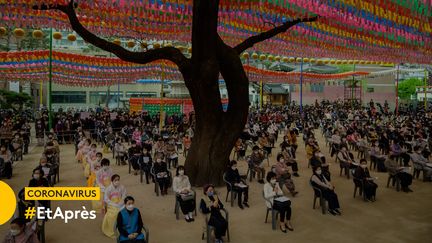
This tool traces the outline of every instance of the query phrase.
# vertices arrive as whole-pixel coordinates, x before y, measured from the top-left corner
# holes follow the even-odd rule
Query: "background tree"
[[[235,47],[231,47],[224,43],[217,31],[218,23],[219,0],[193,0],[192,33],[192,58],[185,57],[181,51],[174,47],[165,47],[157,49],[153,49],[143,52],[132,52],[97,36],[86,29],[80,22],[75,11],[77,5],[72,1],[67,5],[41,5],[40,10],[59,10],[66,14],[73,30],[81,36],[85,41],[113,54],[125,61],[143,64],[162,59],[171,61],[177,65],[183,77],[185,84],[189,91],[194,106],[196,122],[196,128],[192,144],[185,162],[186,170],[190,177],[192,185],[200,185],[211,183],[219,185],[223,184],[222,177],[232,149],[246,122],[248,114],[249,102],[248,87],[249,83],[239,55],[244,51],[258,43],[266,40],[286,31],[297,23],[315,21],[318,17],[291,20],[260,34],[250,37]],[[229,100],[227,111],[223,111],[219,88],[219,74],[223,77],[227,88]]]
[[[29,106],[33,104],[33,100],[31,96],[29,94],[21,92],[19,93],[13,91],[1,90],[0,91],[0,107],[3,109],[7,109],[22,110],[25,106]]]
[[[410,78],[399,83],[398,86],[398,97],[402,99],[403,100],[407,100],[411,99],[411,96],[415,94],[416,94],[416,87],[419,86],[423,86],[424,84],[422,80],[417,78]]]

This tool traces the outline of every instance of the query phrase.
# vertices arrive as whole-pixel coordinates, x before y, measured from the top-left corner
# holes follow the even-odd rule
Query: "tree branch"
[[[254,36],[252,36],[248,38],[241,43],[234,47],[238,54],[240,54],[244,51],[258,43],[264,41],[273,37],[280,33],[286,32],[288,29],[297,24],[303,22],[312,22],[316,21],[319,17],[320,16],[315,16],[311,18],[298,19],[289,21],[288,21],[281,25],[267,31]]]
[[[172,47],[165,47],[157,49],[154,49],[143,52],[132,52],[118,45],[103,39],[97,36],[85,28],[80,22],[74,8],[78,5],[72,0],[68,5],[60,5],[56,4],[48,5],[45,4],[33,6],[33,9],[40,10],[59,10],[67,15],[73,30],[77,33],[86,41],[108,52],[112,53],[124,61],[142,64],[150,63],[150,62],[163,59],[174,62],[182,73],[190,69],[190,60],[184,56],[179,49]]]

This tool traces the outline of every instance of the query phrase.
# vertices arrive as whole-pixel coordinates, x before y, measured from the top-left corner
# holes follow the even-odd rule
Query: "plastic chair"
[[[157,182],[157,178],[155,173],[154,170],[154,165],[153,165],[150,170],[151,175],[153,176],[154,180],[155,187],[154,190],[157,196],[161,195],[160,194],[159,183]],[[169,184],[169,186],[172,185],[172,175],[170,171],[168,171],[168,177],[170,181]]]
[[[148,228],[144,225],[143,226],[142,231],[144,231],[143,233],[145,237],[145,239],[144,239],[146,243],[150,243],[149,238],[150,233]],[[116,222],[114,225],[114,232],[116,232],[116,235],[117,243],[120,243],[120,234],[117,227]]]
[[[316,201],[319,197],[320,203],[320,205],[322,210],[322,214],[326,214],[326,201],[324,197],[322,196],[322,192],[320,188],[317,187],[312,184],[312,181],[310,181],[310,184],[314,191],[313,208],[314,209],[315,209]]]
[[[264,192],[263,190],[262,195],[263,197],[266,202],[270,203],[271,206],[272,204],[272,207],[270,208],[267,206],[266,214],[265,223],[267,223],[268,219],[269,212],[271,212],[272,222],[272,229],[275,230],[276,230],[276,221],[278,217],[279,212],[278,211],[273,209],[273,203],[273,202],[266,198],[265,197]]]
[[[387,182],[387,189],[389,186],[390,182],[392,182],[392,186],[395,186],[396,183],[396,191],[400,191],[400,180],[398,176],[396,175],[398,174],[390,174],[389,172],[389,176]]]
[[[370,163],[369,170],[372,170],[372,168],[375,169],[377,168],[377,161],[378,159],[374,156],[370,156]]]
[[[174,214],[176,214],[176,220],[179,220],[180,208],[180,203],[178,199],[179,196],[181,196],[177,193],[176,192],[175,199],[175,203]],[[197,211],[196,206],[197,208],[196,201],[196,193],[192,188],[192,190],[194,193],[194,199],[193,199],[195,204],[195,208],[194,213],[196,217],[197,215]]]
[[[425,173],[423,165],[419,163],[413,162],[413,178],[419,179],[418,178],[420,177],[420,173],[423,173],[423,181],[426,181],[427,177],[426,179],[426,173]]]
[[[364,184],[362,180],[358,178],[356,178],[354,174],[354,170],[352,170],[352,173],[354,185],[354,189],[353,198],[355,198],[357,193],[357,190],[359,190],[359,195],[364,197],[362,199],[366,201],[366,196],[364,192]]]
[[[215,242],[210,238],[212,238],[211,235],[212,231],[214,231],[214,227],[209,225],[208,224],[210,214],[206,214],[205,217],[205,223],[204,230],[202,234],[202,240],[204,240],[206,238],[207,243]],[[219,210],[225,213],[225,219],[227,222],[227,233],[226,231],[227,242],[230,242],[229,223],[229,215],[228,211],[224,208],[223,208]]]
[[[342,165],[345,163],[341,162],[340,165],[340,176],[342,176],[342,172],[344,172],[347,177],[347,179],[350,179],[350,174],[349,169],[350,171],[349,167],[345,166]]]

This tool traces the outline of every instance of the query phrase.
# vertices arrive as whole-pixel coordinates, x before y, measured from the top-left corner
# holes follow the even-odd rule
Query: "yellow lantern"
[[[302,62],[302,58],[298,57],[296,60],[297,63],[301,63]]]
[[[156,49],[160,48],[161,47],[160,43],[153,43],[153,48]]]
[[[140,47],[143,49],[146,49],[148,45],[147,42],[144,41],[140,43]]]
[[[309,58],[303,58],[303,62],[306,63],[310,62],[309,61]]]
[[[134,40],[130,40],[127,42],[127,45],[129,48],[133,48],[135,45],[136,44]]]
[[[329,64],[330,60],[326,59],[327,60],[323,60],[324,65],[325,64]]]
[[[346,60],[342,60],[342,64],[347,64],[349,62]]]
[[[192,47],[189,47],[188,49],[188,53],[192,53]]]
[[[21,28],[16,28],[15,30],[14,28],[13,34],[14,34],[16,38],[20,38],[24,37],[25,33],[25,31]]]
[[[163,45],[165,46],[163,47],[172,47],[172,43],[167,43]]]
[[[57,40],[60,40],[62,38],[62,34],[59,32],[54,32],[53,34],[53,38]]]
[[[259,56],[259,58],[262,62],[263,61],[267,58],[266,55],[262,54]]]
[[[282,61],[286,63],[287,62],[289,62],[289,58],[288,57],[284,57],[283,56]]]
[[[268,55],[267,59],[270,61],[273,61],[274,60],[274,56],[272,55]]]
[[[279,56],[275,56],[274,60],[275,58],[275,61],[279,62],[281,59],[281,57]]]
[[[115,39],[111,42],[117,45],[121,45],[121,43],[120,39]]]
[[[182,52],[186,49],[182,46],[176,46],[175,48],[180,50]]]
[[[352,60],[348,60],[348,64],[353,64],[355,62]]]
[[[39,39],[43,38],[44,34],[41,30],[34,30],[32,33],[33,38],[38,39]]]
[[[359,64],[365,64],[365,61],[361,60],[360,59]]]
[[[358,64],[359,62],[359,60],[354,60],[354,64]]]
[[[323,60],[319,59],[318,61],[317,59],[317,65],[322,65],[323,64]]]
[[[313,64],[317,62],[316,61],[314,58],[312,58],[308,61]]]
[[[365,64],[368,65],[372,63],[370,61],[366,61]]]
[[[0,36],[2,36],[6,35],[7,31],[8,30],[4,27],[0,27]]]
[[[75,41],[76,41],[77,38],[76,37],[74,34],[69,34],[67,37],[68,40],[72,42]]]
[[[336,60],[335,64],[339,65],[340,63],[341,65],[341,60]]]
[[[249,57],[249,53],[248,52],[244,52],[242,55],[242,56],[244,59],[248,59]]]
[[[289,62],[292,62],[290,63],[295,62],[295,58],[294,57],[291,57],[289,58]]]
[[[252,58],[254,59],[258,59],[258,54],[256,53],[252,53]]]
[[[335,64],[336,62],[333,58],[331,61],[330,59],[330,64]]]

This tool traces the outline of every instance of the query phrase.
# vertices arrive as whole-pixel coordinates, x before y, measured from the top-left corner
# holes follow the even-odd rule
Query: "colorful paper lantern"
[[[263,54],[262,53],[259,57],[260,60],[263,61],[267,58],[267,56]]]
[[[272,55],[268,55],[267,58],[269,61],[274,61],[274,56]]]
[[[127,46],[130,48],[133,48],[136,44],[134,40],[130,40],[127,42]]]
[[[297,59],[296,57],[296,62],[299,63],[303,62],[302,61],[302,58],[298,57]]]
[[[7,29],[4,27],[0,27],[0,37],[1,37],[7,34]]]
[[[258,54],[256,53],[252,53],[252,58],[254,59],[258,59]]]
[[[156,42],[157,43],[153,43],[153,48],[156,49],[160,48],[161,47],[160,43]]]
[[[21,28],[17,28],[15,29],[14,29],[13,33],[16,38],[20,38],[24,37],[25,33],[25,31]]]
[[[121,45],[121,40],[119,39],[115,39],[111,42],[117,45]]]
[[[312,58],[308,61],[313,64],[316,63],[316,59]]]
[[[44,34],[41,30],[34,30],[32,33],[33,38],[38,39],[39,39],[43,38]]]
[[[62,38],[62,34],[59,32],[54,32],[53,34],[53,38],[57,40],[60,40]]]
[[[140,47],[143,49],[146,49],[148,45],[147,42],[144,41],[140,43]]]
[[[309,63],[309,58],[303,58],[303,62],[305,63]]]
[[[295,58],[294,57],[290,57],[288,61],[291,63],[295,62]]]
[[[288,57],[284,57],[283,56],[282,61],[286,63],[289,62],[289,58]]]
[[[244,52],[242,55],[242,58],[247,59],[249,58],[249,53],[248,52]]]
[[[281,58],[280,56],[275,56],[274,60],[275,58],[275,61],[280,62]]]
[[[69,34],[67,37],[68,40],[72,42],[76,41],[77,37],[73,34]]]

